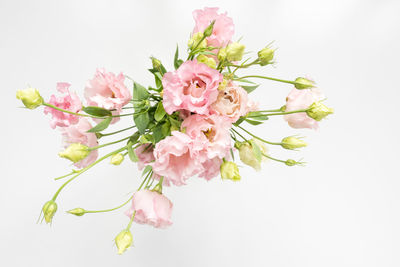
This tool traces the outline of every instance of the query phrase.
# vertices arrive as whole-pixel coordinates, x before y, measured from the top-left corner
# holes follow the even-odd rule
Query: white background
[[[0,0],[0,82],[1,92],[0,171],[0,266],[154,266],[192,267],[216,266],[400,266],[399,166],[399,119],[400,1],[231,1],[34,1]],[[249,168],[241,168],[242,179],[240,183],[223,182],[218,178],[209,182],[193,177],[185,187],[164,189],[164,193],[174,202],[173,226],[164,230],[133,224],[134,246],[122,256],[117,255],[112,238],[129,223],[122,210],[107,214],[93,214],[77,217],[64,213],[71,208],[101,209],[112,207],[124,201],[139,184],[139,173],[135,165],[126,160],[119,168],[103,163],[79,178],[62,192],[58,200],[59,208],[52,226],[35,224],[42,204],[50,198],[61,183],[52,179],[69,171],[69,163],[56,156],[62,145],[59,132],[50,128],[41,108],[33,111],[17,108],[22,105],[15,98],[15,91],[30,85],[36,87],[47,100],[55,90],[56,81],[72,82],[72,88],[82,95],[85,83],[94,73],[97,66],[116,72],[123,71],[144,85],[151,85],[153,81],[146,69],[150,67],[149,55],[158,56],[171,70],[174,50],[177,42],[184,54],[187,40],[194,24],[191,11],[206,6],[219,6],[233,18],[236,26],[235,39],[241,38],[248,50],[255,52],[275,39],[277,68],[256,69],[256,73],[289,79],[304,75],[312,76],[328,97],[327,104],[335,108],[335,114],[323,122],[319,131],[290,129],[281,118],[274,118],[253,130],[272,142],[296,133],[306,136],[310,146],[298,152],[284,151],[276,147],[270,149],[271,155],[283,159],[304,157],[307,167],[287,167],[271,161],[258,173]],[[251,96],[267,109],[281,106],[291,86],[270,81],[260,81],[264,84]],[[132,122],[126,117],[117,127],[122,127]]]

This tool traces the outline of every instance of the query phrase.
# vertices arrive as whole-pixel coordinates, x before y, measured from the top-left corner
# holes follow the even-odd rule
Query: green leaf
[[[204,52],[198,52],[199,55],[210,55],[217,56],[217,54],[207,51],[202,51]]]
[[[155,72],[154,75],[155,77],[155,81],[157,88],[162,88],[162,76],[159,72]]]
[[[138,140],[140,136],[140,133],[138,132],[136,132],[130,137],[128,142],[131,142],[132,144],[132,145],[137,143]]]
[[[258,87],[259,87],[259,84],[252,86],[248,86],[240,85],[241,87],[247,91],[247,93],[251,93],[253,91]]]
[[[147,127],[150,121],[149,115],[148,112],[146,112],[136,115],[134,115],[134,121],[136,126],[138,130],[141,134],[144,134]]]
[[[259,125],[263,123],[263,122],[253,120],[247,119],[244,120],[250,124],[255,125]]]
[[[247,114],[248,118],[249,118],[253,120],[261,121],[263,120],[267,120],[270,118],[266,115],[263,115],[262,113],[258,111],[253,111],[255,112],[250,112]]]
[[[162,124],[158,124],[154,129],[153,131],[153,135],[155,143],[157,143],[163,139],[164,137],[162,130]]]
[[[144,100],[148,98],[149,97],[149,93],[146,88],[139,84],[135,82],[134,81],[133,98],[133,99],[137,101],[138,100]]]
[[[257,161],[261,162],[262,158],[262,154],[261,150],[258,145],[253,141],[255,140],[249,140],[250,144],[251,144],[253,153],[255,157],[257,160]]]
[[[170,134],[170,129],[171,125],[169,121],[167,121],[162,125],[161,130],[164,137],[171,135]]]
[[[148,165],[147,164],[143,170],[142,174],[142,178],[143,177],[149,173],[151,170],[152,172],[152,166]]]
[[[138,162],[138,158],[136,154],[133,149],[131,142],[128,142],[128,146],[127,149],[129,157],[132,162]]]
[[[179,50],[178,45],[177,45],[174,57],[174,65],[175,69],[176,69],[180,68],[178,67],[183,63],[179,62],[183,60],[179,60]]]
[[[169,120],[171,125],[170,129],[171,127],[171,131],[178,130],[178,132],[181,126],[181,122],[178,122],[180,121],[174,119],[171,117],[169,117]]]
[[[235,126],[239,126],[246,118],[244,117],[240,117],[234,124]]]
[[[111,117],[107,117],[95,126],[86,132],[88,132],[95,133],[100,132],[104,130],[108,127],[111,122],[113,118]]]
[[[158,121],[162,120],[163,118],[166,114],[166,113],[163,106],[162,102],[160,101],[157,106],[157,108],[154,115],[155,120]]]
[[[112,115],[111,111],[108,110],[100,107],[94,106],[87,106],[82,109],[84,112],[90,115],[100,117],[110,116]]]

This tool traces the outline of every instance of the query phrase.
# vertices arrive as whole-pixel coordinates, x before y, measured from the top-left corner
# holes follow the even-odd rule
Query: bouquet
[[[124,74],[115,74],[104,69],[97,69],[93,78],[88,81],[84,89],[85,104],[76,93],[71,91],[69,83],[59,82],[56,87],[59,95],[51,95],[49,100],[45,101],[37,89],[31,88],[17,91],[17,96],[27,108],[32,109],[43,106],[45,114],[50,115],[50,128],[58,128],[61,132],[65,149],[59,153],[60,157],[70,160],[76,168],[56,180],[66,180],[42,208],[39,219],[51,224],[56,211],[60,194],[70,183],[101,162],[107,160],[114,165],[120,165],[127,156],[142,172],[141,182],[132,196],[119,206],[103,210],[70,209],[69,213],[77,216],[113,211],[129,205],[125,212],[128,221],[127,225],[115,238],[118,254],[122,254],[132,243],[131,227],[133,222],[164,228],[172,224],[171,217],[173,205],[164,193],[164,187],[185,185],[194,176],[209,180],[219,176],[225,180],[240,181],[241,177],[236,163],[237,159],[258,171],[263,161],[270,159],[289,166],[302,165],[302,161],[278,159],[269,154],[266,145],[277,146],[290,150],[298,149],[307,145],[302,138],[295,136],[286,137],[279,141],[269,141],[257,136],[246,128],[246,124],[261,125],[272,117],[283,116],[290,127],[317,129],[319,121],[334,111],[323,104],[324,96],[311,79],[304,77],[288,80],[259,75],[240,75],[241,70],[257,66],[269,67],[274,64],[275,50],[270,44],[261,49],[255,56],[247,56],[243,43],[233,40],[234,26],[232,19],[225,13],[219,13],[216,7],[193,11],[195,25],[188,42],[186,60],[181,59],[177,46],[173,61],[174,70],[168,70],[158,58],[151,57],[152,67],[149,71],[154,76],[155,84],[146,87]],[[256,79],[265,79],[289,84],[293,87],[286,99],[279,107],[266,109],[251,99],[250,93],[257,88]],[[124,119],[131,121],[132,126],[112,132],[107,131],[108,126]],[[101,148],[114,145],[115,150],[99,157]],[[123,135],[111,142],[101,142],[103,137]]]

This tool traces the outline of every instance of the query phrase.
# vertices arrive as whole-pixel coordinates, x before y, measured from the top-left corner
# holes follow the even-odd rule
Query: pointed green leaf
[[[247,119],[245,119],[245,121],[252,125],[259,125],[263,123],[263,122],[253,120]]]
[[[181,63],[179,61],[179,57],[178,59],[179,55],[179,49],[177,44],[175,53],[174,58],[174,65],[175,69],[178,69]]]
[[[107,117],[95,126],[86,132],[88,132],[95,133],[100,132],[104,130],[108,127],[111,122],[113,118],[111,117]]]
[[[127,149],[129,157],[132,162],[138,162],[138,158],[134,150],[133,149],[132,144],[131,146],[129,141]]]
[[[111,111],[108,110],[100,107],[94,106],[87,106],[82,109],[84,112],[90,115],[100,117],[110,116],[112,115]]]
[[[165,109],[164,111],[163,103],[160,101],[157,106],[157,108],[154,115],[155,120],[158,121],[162,120],[163,118],[166,114]]]
[[[152,166],[148,165],[146,166],[145,166],[144,170],[143,168],[142,177],[143,177],[149,173],[151,170],[152,172]]]
[[[138,115],[134,115],[134,121],[136,126],[138,130],[141,134],[144,134],[147,127],[150,121],[150,120],[148,112],[145,112]]]
[[[260,86],[259,85],[259,84],[252,86],[248,86],[240,85],[241,87],[247,91],[247,93],[251,93],[253,91]]]
[[[134,81],[133,98],[135,100],[144,100],[148,98],[149,97],[149,93],[146,88],[139,84],[135,82]]]

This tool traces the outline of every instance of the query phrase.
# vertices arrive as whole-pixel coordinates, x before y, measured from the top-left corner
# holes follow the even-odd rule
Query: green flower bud
[[[307,115],[317,121],[319,121],[326,117],[328,115],[333,113],[335,111],[331,108],[328,108],[328,107],[321,103],[321,101],[317,101],[319,102],[315,102],[306,110]]]
[[[241,161],[245,164],[252,167],[253,168],[257,171],[261,170],[261,162],[267,159],[266,158],[266,157],[261,155],[257,156],[258,155],[254,152],[258,149],[259,149],[261,153],[266,155],[268,151],[267,150],[266,146],[260,141],[256,139],[252,139],[248,141],[250,142],[235,143],[235,147],[238,148]],[[258,146],[255,148],[253,148],[253,145]]]
[[[204,36],[207,37],[211,36],[212,32],[213,32],[213,28],[215,23],[215,20],[213,20],[209,26],[204,30]]]
[[[224,179],[228,179],[234,181],[240,181],[241,177],[239,173],[239,171],[238,166],[233,162],[229,161],[225,161],[221,164],[220,168],[221,178]]]
[[[293,150],[299,148],[304,147],[308,146],[306,145],[308,144],[301,139],[297,138],[293,136],[288,136],[290,137],[283,138],[281,142],[281,145],[283,148]]]
[[[152,57],[151,56],[152,64],[153,68],[156,69],[160,68],[161,64],[160,60],[156,59],[158,58]]]
[[[285,164],[288,166],[294,166],[298,164],[298,162],[296,162],[296,161],[292,159],[289,159],[285,161]]]
[[[57,210],[57,204],[52,200],[50,200],[45,203],[42,209],[42,210],[46,223],[51,223],[52,221],[52,219]]]
[[[209,57],[205,56],[207,55],[199,55],[197,58],[198,62],[204,63],[205,64],[211,68],[215,69],[217,65],[216,66],[216,62],[213,58]]]
[[[219,61],[223,62],[226,59],[227,55],[227,49],[225,48],[221,48],[219,51],[217,56]]]
[[[67,211],[68,213],[78,216],[82,216],[87,212],[82,208],[77,208]]]
[[[120,153],[116,153],[118,154],[114,154],[111,158],[110,163],[114,165],[119,165],[123,162],[124,158],[124,155]]]
[[[219,85],[218,90],[222,91],[225,90],[225,89],[229,82],[229,80],[224,77],[222,81]]]
[[[75,163],[80,161],[87,157],[89,155],[90,151],[88,146],[78,143],[72,143],[72,144],[68,146],[65,150],[59,153],[59,155],[60,157],[68,159]]]
[[[272,61],[274,57],[274,50],[268,47],[266,47],[264,48],[258,52],[259,65],[263,66],[274,63]]]
[[[190,38],[188,42],[188,46],[189,48],[193,48],[197,46],[197,48],[205,48],[207,47],[207,43],[206,39],[203,39],[203,35],[204,36],[202,32],[198,32],[194,34],[193,34],[191,38]]]
[[[30,109],[34,109],[43,104],[45,102],[44,101],[40,94],[38,90],[34,88],[29,88],[22,90],[18,90],[16,94],[16,98],[22,101],[25,106],[26,107]]]
[[[245,47],[244,45],[237,42],[234,42],[230,44],[226,47],[227,57],[227,59],[230,61],[241,61],[244,53]]]
[[[295,79],[295,85],[294,83],[295,88],[300,89],[298,90],[311,88],[315,87],[315,85],[314,81],[305,78],[299,77]]]
[[[125,229],[126,230],[123,230],[116,236],[115,241],[116,247],[117,245],[118,253],[120,255],[125,252],[125,250],[129,248],[132,244],[133,239],[132,235],[130,231]]]

